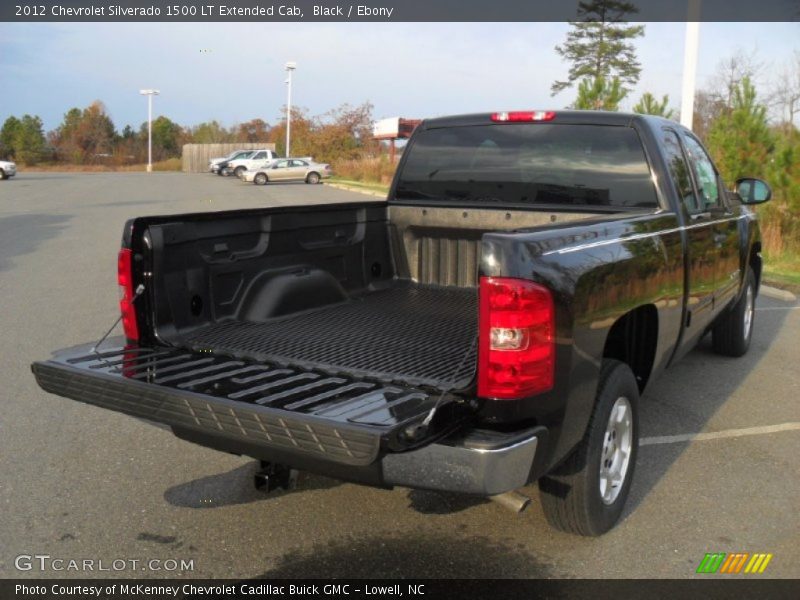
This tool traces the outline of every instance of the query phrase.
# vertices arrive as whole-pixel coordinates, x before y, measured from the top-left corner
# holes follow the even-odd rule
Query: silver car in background
[[[242,180],[246,182],[252,182],[257,185],[264,185],[269,182],[284,181],[304,181],[309,184],[317,184],[323,179],[328,178],[333,174],[330,165],[321,163],[316,163],[306,159],[277,159],[256,169],[245,171],[242,175]]]

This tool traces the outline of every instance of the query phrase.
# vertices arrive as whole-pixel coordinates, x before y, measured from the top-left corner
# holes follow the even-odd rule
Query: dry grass
[[[759,213],[763,247],[764,267],[764,278],[767,282],[778,286],[800,291],[800,234],[800,226],[796,215],[792,214],[785,204],[776,203],[764,207]]]
[[[153,163],[153,171],[181,171],[182,167],[182,160],[179,158],[172,158]]]
[[[774,206],[770,206],[768,210],[759,211],[759,215],[764,255],[770,260],[796,262],[800,262],[800,221],[797,216],[791,212],[787,206],[777,204]]]
[[[764,252],[767,256],[773,256],[778,257],[783,255],[787,251],[787,246],[781,233],[781,225],[779,221],[774,219],[770,219],[761,223],[762,240]]]
[[[358,159],[353,159],[334,161],[332,164],[334,174],[344,180],[354,181],[379,184],[383,186],[388,186],[391,182],[397,165],[392,163],[386,156]]]
[[[54,163],[50,164],[40,164],[22,169],[27,172],[133,172],[146,171],[146,164],[122,165],[89,164],[85,165],[68,164],[59,163]],[[181,158],[172,158],[165,160],[153,163],[153,171],[180,171],[182,166]]]

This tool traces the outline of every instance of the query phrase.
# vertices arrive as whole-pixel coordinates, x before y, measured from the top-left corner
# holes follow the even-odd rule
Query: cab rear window
[[[658,207],[654,183],[641,142],[635,130],[629,127],[543,123],[521,123],[454,127],[421,130],[414,136],[395,190],[395,199],[401,201],[436,201],[450,205],[499,204],[511,206],[594,207],[609,209],[630,209]]]

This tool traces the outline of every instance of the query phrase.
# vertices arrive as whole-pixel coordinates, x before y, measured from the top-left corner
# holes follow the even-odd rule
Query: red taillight
[[[531,281],[509,278],[482,277],[480,281],[479,298],[479,328],[478,397],[512,399],[549,391],[554,385],[555,339],[554,306],[551,292],[546,288]]]
[[[549,121],[554,119],[556,113],[553,111],[513,111],[511,112],[501,112],[493,113],[491,116],[492,121],[499,122],[526,122]]]
[[[118,258],[118,283],[120,287],[120,308],[122,316],[122,322],[125,335],[129,340],[138,340],[139,336],[135,310],[133,303],[134,295],[134,290],[132,272],[132,250],[124,248],[119,251]]]

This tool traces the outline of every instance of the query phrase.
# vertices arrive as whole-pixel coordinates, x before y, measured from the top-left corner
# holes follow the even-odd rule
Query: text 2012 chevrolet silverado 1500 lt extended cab
[[[758,225],[748,205],[768,200],[770,188],[760,180],[744,179],[729,193],[698,139],[674,122],[655,117],[611,113],[529,111],[436,118],[424,122],[410,139],[385,204],[372,202],[135,218],[125,225],[118,261],[124,341],[97,349],[91,344],[64,350],[32,367],[40,386],[50,392],[170,426],[178,437],[212,448],[261,459],[275,480],[295,468],[374,486],[403,486],[495,496],[538,480],[544,509],[554,527],[595,536],[614,526],[628,494],[637,454],[639,397],[654,377],[684,354],[710,329],[715,350],[734,357],[746,353],[753,332],[754,304],[762,268]]]

